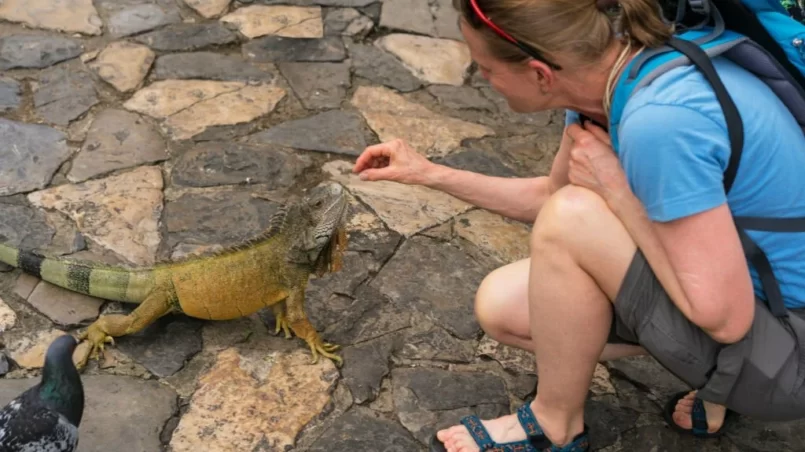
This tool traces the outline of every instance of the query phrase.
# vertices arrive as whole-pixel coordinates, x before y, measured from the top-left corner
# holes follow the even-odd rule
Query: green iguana
[[[312,362],[317,362],[319,353],[341,365],[343,359],[332,353],[340,346],[324,342],[309,321],[304,310],[305,291],[310,274],[320,275],[340,270],[342,256],[347,244],[345,225],[348,202],[344,188],[335,182],[314,187],[301,201],[280,207],[271,219],[267,230],[251,241],[208,256],[197,256],[178,261],[162,263],[146,268],[129,268],[61,258],[54,258],[0,244],[0,260],[60,287],[102,299],[139,304],[130,314],[102,315],[78,336],[78,340],[89,340],[91,347],[78,365],[84,368],[88,358],[96,358],[106,342],[114,345],[113,338],[138,332],[159,318],[170,313],[180,313],[205,320],[229,320],[249,315],[271,305],[276,318],[276,334],[283,330],[286,338],[292,338],[289,329],[306,341],[312,354]]]

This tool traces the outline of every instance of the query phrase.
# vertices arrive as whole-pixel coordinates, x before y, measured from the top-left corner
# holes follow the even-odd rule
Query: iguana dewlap
[[[103,299],[140,304],[128,315],[114,314],[100,316],[78,339],[88,339],[92,346],[80,364],[83,368],[90,356],[95,357],[113,338],[138,332],[159,318],[170,313],[180,313],[205,320],[227,320],[250,315],[271,305],[276,317],[276,332],[283,330],[290,339],[289,329],[306,341],[316,363],[319,354],[340,363],[342,358],[332,353],[339,346],[323,342],[305,314],[304,306],[306,286],[310,275],[339,270],[346,241],[344,226],[348,203],[345,191],[338,183],[328,183],[312,188],[302,200],[280,207],[271,219],[268,229],[252,241],[212,255],[161,264],[146,268],[129,268],[61,258],[52,258],[0,244],[0,260],[53,284],[73,291]]]

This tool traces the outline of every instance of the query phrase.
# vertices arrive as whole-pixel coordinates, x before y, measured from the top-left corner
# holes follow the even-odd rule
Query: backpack
[[[673,20],[678,30],[664,47],[645,50],[626,66],[614,90],[608,127],[614,150],[618,148],[618,127],[625,104],[632,93],[668,70],[681,65],[695,64],[713,87],[726,119],[731,148],[730,160],[724,175],[725,192],[728,193],[739,172],[739,165],[744,139],[742,120],[738,111],[711,63],[710,56],[723,55],[758,76],[768,84],[794,115],[798,123],[805,128],[805,26],[791,17],[779,0],[664,0],[663,13],[667,16],[676,2],[676,14]],[[746,256],[757,271],[767,299],[766,303],[771,312],[778,317],[788,316],[778,284],[766,255],[744,231],[805,232],[805,218],[733,217]]]

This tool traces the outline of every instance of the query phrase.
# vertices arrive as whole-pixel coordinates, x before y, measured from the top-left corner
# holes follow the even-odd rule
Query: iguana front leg
[[[305,340],[310,348],[313,358],[311,362],[316,363],[321,355],[333,360],[339,366],[343,363],[342,358],[330,352],[340,349],[339,345],[328,343],[323,341],[309,320],[304,310],[304,301],[305,289],[303,285],[301,288],[293,289],[286,301],[286,309],[287,321],[294,333],[299,337]]]
[[[79,363],[77,368],[83,368],[90,358],[94,359],[98,357],[99,351],[103,353],[105,342],[114,345],[113,337],[118,337],[135,333],[143,329],[172,310],[167,294],[164,290],[155,290],[133,311],[129,315],[117,314],[104,315],[88,326],[86,331],[78,336],[79,341],[88,340],[91,346]]]

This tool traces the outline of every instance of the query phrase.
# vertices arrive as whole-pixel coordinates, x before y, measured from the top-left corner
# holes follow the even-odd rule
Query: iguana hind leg
[[[339,345],[328,343],[323,341],[309,320],[304,310],[304,287],[291,292],[286,301],[286,308],[287,322],[295,334],[306,341],[313,357],[311,363],[317,363],[320,355],[330,359],[340,366],[343,362],[342,358],[332,352],[339,349]]]
[[[286,310],[285,301],[281,301],[273,305],[273,312],[275,319],[275,329],[274,334],[277,335],[282,330],[284,333],[286,339],[291,339],[292,337],[289,329],[290,325],[287,318],[286,314]]]
[[[105,343],[115,344],[113,338],[135,333],[140,331],[161,317],[173,310],[167,294],[164,290],[155,290],[134,310],[129,315],[117,314],[103,315],[90,325],[87,330],[79,335],[79,341],[88,340],[91,346],[79,363],[78,367],[82,369],[90,358],[94,359],[99,357],[99,352],[103,354]]]

